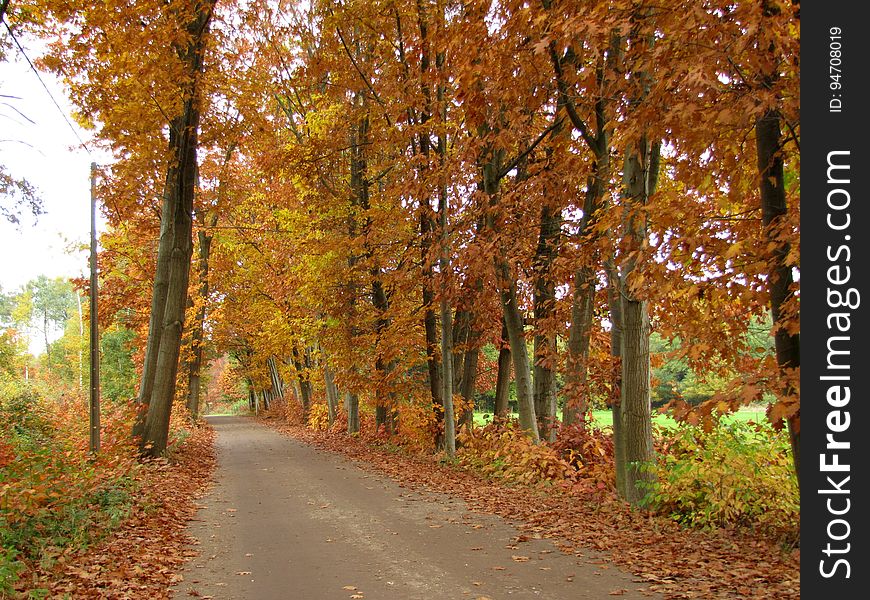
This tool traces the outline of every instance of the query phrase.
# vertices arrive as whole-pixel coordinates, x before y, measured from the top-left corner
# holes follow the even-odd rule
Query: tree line
[[[49,42],[42,66],[63,75],[79,115],[116,159],[102,168],[98,192],[110,229],[101,239],[102,319],[124,310],[140,345],[139,423],[143,452],[157,454],[165,448],[172,401],[182,391],[196,413],[206,345],[233,354],[254,391],[281,398],[288,381],[305,413],[324,398],[330,419],[346,418],[349,432],[359,431],[361,410],[374,412],[376,426],[399,435],[416,418],[436,445],[454,453],[457,428],[469,427],[484,345],[497,347],[496,413],[506,412],[506,388],[513,379],[521,429],[534,441],[554,440],[560,427],[584,422],[593,396],[612,406],[618,491],[638,503],[647,474],[638,466],[652,460],[650,336],[680,340],[678,357],[696,372],[729,380],[711,400],[694,409],[675,400],[676,415],[692,420],[773,395],[768,418],[790,431],[795,465],[799,465],[799,139],[799,2],[590,1],[316,0],[309,3],[217,0],[101,1],[80,9],[52,0],[11,6],[8,21],[36,32]],[[771,314],[774,352],[760,352],[746,331]]]

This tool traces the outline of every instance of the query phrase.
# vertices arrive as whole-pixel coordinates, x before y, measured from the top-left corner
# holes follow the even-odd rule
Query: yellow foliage
[[[319,431],[327,430],[329,426],[329,417],[327,404],[315,404],[309,409],[307,426],[310,428]]]

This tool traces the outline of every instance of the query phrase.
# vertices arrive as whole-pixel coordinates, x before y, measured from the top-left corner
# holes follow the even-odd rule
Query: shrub
[[[576,423],[568,426],[560,425],[558,428],[556,441],[551,445],[568,463],[577,470],[584,483],[590,483],[599,489],[615,489],[614,447],[611,428],[600,429],[591,426],[587,423]]]
[[[326,404],[317,403],[312,405],[309,410],[307,420],[307,426],[317,431],[323,431],[329,428],[329,412]]]
[[[4,382],[0,390],[0,430],[7,435],[15,435],[37,443],[41,443],[50,438],[54,433],[50,412],[37,390],[32,386],[24,383],[12,382]]]
[[[768,426],[747,422],[734,421],[727,423],[719,423],[708,434],[698,427],[682,426],[663,435],[661,454],[657,463],[643,467],[654,472],[656,480],[648,485],[644,501],[645,505],[685,525],[702,528],[736,528],[784,539],[790,542],[796,541],[799,525],[799,491],[793,469],[789,443],[785,435]]]
[[[530,484],[550,483],[575,478],[577,474],[575,467],[561,456],[557,450],[546,444],[534,444],[528,436],[511,421],[496,421],[481,428],[474,429],[470,435],[464,432],[456,436],[461,446],[457,451],[457,458],[460,464],[477,470],[487,476],[498,478],[517,483]]]
[[[129,436],[134,411],[123,405],[106,405],[103,414],[103,442],[101,452],[95,457],[88,452],[88,420],[86,404],[81,397],[63,396],[49,401],[27,385],[19,385],[0,399],[0,551],[0,598],[10,592],[26,563],[48,566],[67,549],[79,549],[87,546],[118,526],[128,515],[135,501],[139,465],[136,460],[136,449]]]

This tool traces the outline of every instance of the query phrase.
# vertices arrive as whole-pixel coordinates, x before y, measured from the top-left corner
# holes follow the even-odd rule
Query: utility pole
[[[97,296],[98,288],[97,265],[96,220],[96,163],[91,162],[90,175],[90,198],[91,220],[90,255],[90,399],[89,406],[90,420],[90,452],[95,453],[100,450],[100,412],[99,349],[98,307]]]

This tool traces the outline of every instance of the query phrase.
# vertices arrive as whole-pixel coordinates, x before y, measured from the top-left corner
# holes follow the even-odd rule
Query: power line
[[[33,73],[34,73],[51,100],[79,142],[82,147],[90,156],[91,152],[68,117],[66,113],[56,100],[20,43],[8,23],[4,18],[2,22],[18,50],[26,61]]]

